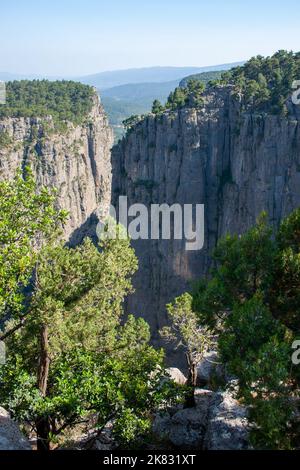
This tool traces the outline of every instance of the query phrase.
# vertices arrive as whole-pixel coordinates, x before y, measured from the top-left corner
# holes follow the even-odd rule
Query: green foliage
[[[152,107],[152,113],[155,114],[160,114],[164,110],[163,106],[160,101],[156,99],[157,100],[154,100]]]
[[[128,445],[146,433],[150,426],[150,413],[167,401],[169,403],[176,400],[176,388],[169,383],[161,385],[163,355],[148,345],[149,337],[148,326],[142,321],[131,317],[124,326],[119,325],[115,331],[117,349],[103,352],[88,351],[80,345],[67,352],[63,351],[52,358],[46,397],[42,397],[37,387],[34,369],[30,370],[19,355],[10,354],[7,364],[0,369],[0,402],[11,411],[14,417],[25,423],[32,424],[45,417],[51,422],[49,437],[54,440],[64,431],[78,422],[88,421],[90,415],[97,413],[97,426],[100,430],[109,420],[114,419],[114,434],[121,445]],[[144,332],[141,336],[141,321]]]
[[[97,416],[99,432],[110,419],[114,422],[114,433],[121,444],[127,446],[145,434],[150,427],[150,415],[156,409],[177,401],[178,391],[173,383],[161,381],[164,376],[163,351],[156,351],[150,344],[150,328],[144,321],[130,316],[124,323],[122,307],[125,296],[132,291],[131,277],[137,268],[137,259],[121,227],[115,227],[116,239],[104,236],[97,247],[88,238],[79,246],[71,248],[56,240],[56,233],[50,233],[64,217],[63,213],[54,211],[54,198],[44,188],[39,196],[34,193],[35,185],[30,175],[24,181],[19,174],[15,181],[0,183],[2,257],[1,262],[1,303],[5,314],[8,303],[18,315],[22,312],[22,323],[13,322],[11,333],[6,339],[7,353],[7,363],[0,368],[0,403],[8,409],[16,419],[36,431],[38,439],[38,448],[48,448],[51,441],[58,442],[62,434],[79,422],[88,422],[91,416]],[[25,303],[20,287],[28,285],[31,276],[31,294]],[[35,244],[36,237],[45,239],[44,243]]]
[[[300,334],[300,241],[300,210],[296,210],[282,222],[277,237],[277,241],[279,248],[276,259],[274,278],[274,282],[271,288],[270,299],[270,303],[275,317],[281,321],[296,334]]]
[[[188,107],[197,108],[202,106],[204,102],[203,97],[203,93],[205,89],[205,87],[204,83],[200,81],[195,79],[192,79],[188,81],[186,91],[187,89],[186,105],[187,103]]]
[[[1,130],[0,133],[0,149],[2,148],[6,148],[10,146],[13,142],[13,140],[10,136],[9,133],[5,130]]]
[[[219,241],[218,245],[214,253],[214,258],[218,264],[218,268],[213,271],[213,277],[206,283],[202,283],[195,291],[193,307],[199,312],[202,319],[212,324],[216,324],[223,313],[232,308],[236,300],[242,302],[251,298],[259,290],[263,291],[269,284],[272,277],[272,267],[274,264],[274,252],[275,248],[271,237],[272,231],[267,223],[266,214],[262,214],[254,227],[244,234],[240,236],[236,235],[229,235]]]
[[[195,406],[194,389],[197,383],[197,365],[203,358],[206,351],[211,347],[212,341],[212,336],[210,331],[206,326],[200,325],[197,316],[192,308],[192,296],[186,293],[181,296],[176,298],[173,303],[167,305],[168,314],[171,322],[171,326],[163,328],[160,332],[161,336],[167,341],[173,342],[177,347],[181,346],[186,356],[189,372],[187,384],[188,388],[186,395],[186,406]]]
[[[179,336],[180,343],[190,355],[193,358],[193,362],[197,363],[201,360],[209,345],[210,344],[209,331],[206,327],[199,326],[197,316],[192,309],[192,295],[186,293],[181,296],[176,298],[173,304],[168,304],[167,306],[168,314],[172,323],[171,322],[171,327],[165,327],[161,332],[165,338],[169,338],[176,341]]]
[[[37,258],[37,242],[41,245],[51,239],[66,218],[66,212],[55,210],[55,192],[42,187],[38,192],[32,175],[29,169],[26,169],[24,179],[19,171],[13,181],[0,181],[0,305],[0,328],[5,330],[5,321],[18,318],[24,314],[25,288],[29,283]]]
[[[175,110],[179,109],[185,106],[186,105],[187,95],[187,89],[179,87],[178,87],[173,91],[175,92],[171,92],[166,103],[166,109]]]
[[[56,128],[61,131],[67,129],[63,122],[68,121],[76,125],[82,124],[92,108],[94,92],[93,88],[76,82],[68,81],[55,81],[51,82],[46,80],[23,80],[19,81],[7,82],[6,87],[6,104],[0,107],[0,118],[7,117],[38,117],[43,118],[47,116],[52,116]]]
[[[242,107],[246,110],[276,114],[286,116],[288,111],[286,102],[293,92],[292,86],[293,80],[298,80],[300,75],[300,53],[279,51],[272,56],[265,58],[261,56],[254,57],[242,66],[235,67],[226,72],[218,71],[206,72],[189,76],[182,80],[177,88],[168,95],[165,105],[161,105],[165,99],[158,89],[156,94],[152,95],[157,97],[152,104],[152,112],[158,115],[167,110],[175,111],[182,108],[201,108],[203,104],[203,90],[210,87],[231,85],[235,96],[242,98]],[[121,95],[116,98],[108,96],[103,98],[108,114],[112,116],[112,122],[118,134],[122,136],[122,131],[119,127],[125,116],[147,113],[151,106],[147,101],[128,101],[128,95]],[[129,128],[137,123],[133,121],[129,121]],[[130,88],[127,92],[131,95],[135,92],[128,86]],[[120,93],[123,87],[117,87]],[[142,86],[151,84],[140,84]],[[148,101],[151,95],[147,96]],[[114,93],[119,92],[115,89]]]
[[[143,116],[135,115],[133,115],[123,121],[123,124],[126,130],[130,130],[143,119]]]
[[[233,85],[235,94],[241,94],[244,99],[244,106],[257,111],[285,115],[287,112],[286,101],[291,95],[293,81],[299,79],[300,73],[300,53],[296,53],[280,50],[272,56],[265,58],[261,56],[253,57],[243,67],[236,67],[223,74],[219,83],[223,85]]]
[[[196,80],[202,82],[205,86],[207,85],[211,82],[215,80],[221,79],[221,77],[223,73],[223,71],[210,71],[208,72],[204,72],[196,74],[191,75],[181,80],[180,85],[181,87],[185,88],[190,80]]]
[[[300,210],[298,209],[283,221],[275,238],[267,223],[265,213],[260,217],[256,225],[242,236],[227,236],[219,242],[214,254],[217,265],[210,280],[202,281],[196,285],[193,298],[193,308],[197,311],[201,323],[214,327],[219,339],[218,343],[221,356],[229,371],[239,378],[239,395],[250,407],[250,417],[255,425],[252,435],[253,444],[262,448],[290,448],[298,445],[299,437],[295,431],[293,416],[294,406],[293,401],[299,394],[300,375],[291,363],[292,343],[299,333],[300,293],[299,261],[300,243]]]

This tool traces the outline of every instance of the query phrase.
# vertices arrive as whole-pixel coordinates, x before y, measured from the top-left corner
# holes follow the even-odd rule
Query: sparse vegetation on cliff
[[[11,145],[13,144],[13,140],[10,136],[7,131],[3,130],[1,130],[0,133],[0,149],[3,148],[7,148]]]
[[[219,70],[221,71],[214,71],[204,72],[196,74],[191,75],[187,77],[182,80],[181,81],[179,85],[184,88],[185,88],[190,80],[195,80],[200,81],[206,86],[207,84],[213,80],[216,80],[221,78],[223,71]]]
[[[251,58],[245,65],[236,67],[223,73],[219,72],[211,73],[211,80],[201,80],[201,74],[189,77],[184,81],[172,92],[171,92],[165,105],[161,105],[156,100],[153,104],[152,113],[159,114],[167,110],[175,110],[184,107],[200,107],[203,103],[203,92],[206,86],[208,87],[231,85],[234,87],[234,93],[243,96],[244,100],[244,106],[253,110],[285,115],[287,112],[286,101],[291,95],[293,90],[292,85],[294,80],[298,80],[300,75],[300,53],[287,52],[282,50],[277,52],[273,56],[265,58],[261,56]]]
[[[154,101],[152,109],[152,113],[159,114],[167,110],[176,110],[185,107],[191,107],[195,108],[200,107],[203,103],[203,97],[202,97],[205,87],[204,83],[196,79],[190,79],[185,87],[178,87],[172,92],[170,94],[165,105],[164,106],[157,100]]]
[[[244,98],[244,103],[246,107],[260,111],[270,112],[274,114],[287,114],[287,109],[285,103],[292,93],[292,84],[294,80],[299,80],[300,74],[300,52],[296,53],[281,50],[269,57],[258,56],[251,58],[245,65],[237,67],[223,73],[221,79],[211,82],[211,85],[221,84],[222,85],[232,85],[236,94],[241,94]]]

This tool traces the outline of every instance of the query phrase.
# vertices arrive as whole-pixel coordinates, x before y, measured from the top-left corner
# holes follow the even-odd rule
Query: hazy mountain
[[[168,94],[178,85],[180,80],[176,80],[172,81],[164,82],[140,83],[135,83],[123,85],[118,86],[107,89],[101,90],[101,97],[109,97],[118,100],[134,100],[135,102],[139,102],[143,104],[152,104],[153,100],[156,99],[163,101],[167,98]]]
[[[188,75],[215,70],[226,70],[231,68],[234,66],[242,64],[240,63],[233,63],[202,67],[157,67],[141,68],[122,70],[111,71],[85,76],[75,78],[84,83],[92,85],[102,90],[106,88],[110,88],[131,83],[135,83],[168,82],[181,79]]]
[[[36,77],[28,75],[14,74],[15,73],[5,72],[0,72],[0,80],[3,81],[9,81],[27,79],[32,79],[36,78]]]
[[[161,66],[157,67],[137,68],[109,71],[89,75],[79,76],[51,76],[39,74],[19,74],[8,72],[0,72],[0,80],[5,81],[27,79],[43,79],[56,80],[63,79],[79,81],[83,83],[91,85],[101,89],[111,88],[117,86],[133,83],[151,83],[168,82],[178,80],[178,81],[187,76],[203,72],[208,72],[214,70],[227,70],[234,66],[243,64],[241,62],[237,62],[235,63],[223,64],[211,66],[199,67],[165,67]]]
[[[185,86],[189,78],[196,78],[206,83],[211,80],[219,78],[223,70],[227,70],[236,64],[227,64],[222,66],[216,66],[219,70],[207,71],[200,73],[186,76],[180,79],[164,82],[157,82],[133,83],[122,85],[100,90],[101,99],[110,121],[111,125],[113,126],[116,139],[122,136],[124,132],[122,121],[128,117],[135,114],[141,115],[150,111],[154,100],[157,99],[165,103],[170,93],[178,86]]]
[[[33,74],[18,74],[7,72],[1,72],[0,70],[0,80],[3,81],[8,82],[6,81],[22,80],[26,79],[28,80],[32,80],[36,79],[40,80],[45,79],[52,81],[57,80],[61,80],[65,78],[66,77],[58,76],[52,76]]]

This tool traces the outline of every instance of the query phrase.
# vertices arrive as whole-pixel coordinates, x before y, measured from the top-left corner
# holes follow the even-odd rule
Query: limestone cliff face
[[[120,143],[113,148],[112,156],[113,168],[113,199],[116,204],[118,194],[127,195],[129,204],[138,202],[148,205],[152,203],[201,203],[205,205],[205,247],[200,251],[186,251],[184,243],[180,241],[138,240],[133,242],[139,259],[139,271],[135,279],[136,292],[128,299],[128,310],[145,316],[155,333],[166,321],[165,304],[190,286],[190,282],[206,274],[211,264],[210,254],[219,238],[229,232],[241,233],[253,224],[260,212],[266,210],[273,225],[277,225],[282,218],[300,204],[300,108],[289,104],[291,114],[289,118],[267,115],[242,113],[240,99],[234,98],[230,88],[219,88],[206,94],[204,109],[183,109],[176,112],[167,112],[160,116],[151,115],[135,126]]]
[[[16,169],[30,164],[35,174],[38,186],[43,185],[50,187],[56,187],[58,191],[58,207],[68,210],[70,215],[65,227],[65,236],[67,240],[71,235],[75,243],[83,236],[80,227],[87,224],[96,209],[109,207],[111,192],[111,173],[110,150],[113,140],[112,132],[109,126],[103,109],[97,97],[95,96],[92,110],[85,124],[78,126],[68,123],[68,132],[61,133],[54,131],[54,125],[51,117],[47,118],[47,132],[44,131],[44,120],[37,118],[6,118],[0,120],[0,131],[4,131],[9,137],[10,142],[4,147],[0,147],[0,178],[11,178],[15,173]]]

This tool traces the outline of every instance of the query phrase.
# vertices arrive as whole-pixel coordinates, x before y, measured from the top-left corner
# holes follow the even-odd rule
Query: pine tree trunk
[[[188,366],[188,371],[187,386],[190,388],[187,393],[185,399],[185,407],[187,408],[196,406],[194,394],[195,388],[197,384],[197,367],[189,353],[186,353],[187,362]]]
[[[49,360],[48,328],[46,325],[43,325],[41,329],[40,338],[40,355],[38,369],[38,386],[41,394],[44,398],[47,394],[47,389],[49,370],[50,358]],[[49,439],[50,427],[49,418],[46,416],[38,419],[36,423],[37,437],[37,450],[50,450]]]
[[[39,419],[36,423],[37,439],[37,450],[40,451],[49,451],[50,449],[50,445],[49,438],[50,428],[49,421],[48,417],[44,417]]]

